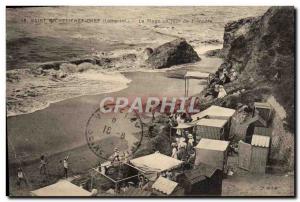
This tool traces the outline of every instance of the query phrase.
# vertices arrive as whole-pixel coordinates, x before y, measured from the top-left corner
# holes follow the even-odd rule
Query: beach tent
[[[253,135],[251,143],[252,149],[251,157],[251,161],[250,168],[251,172],[256,173],[265,173],[268,157],[270,142],[270,137],[266,136],[257,135]]]
[[[185,81],[185,94],[186,98],[188,96],[189,84],[189,79],[207,79],[209,77],[209,73],[198,72],[194,71],[190,71],[186,72],[186,73],[184,77]]]
[[[251,144],[248,144],[241,141],[239,143],[239,157],[238,159],[239,167],[245,169],[245,170],[249,170],[253,173],[265,173],[267,164],[269,151],[270,143],[270,137],[261,135],[254,134],[252,137]]]
[[[270,121],[272,114],[272,108],[270,104],[269,103],[255,102],[254,101],[254,107],[256,112],[257,110],[260,119],[255,123],[255,126],[262,127],[268,127],[268,125]]]
[[[39,189],[30,192],[34,196],[44,197],[55,196],[65,197],[72,196],[82,197],[80,196],[90,196],[93,194],[92,193],[78,186],[77,186],[66,180],[61,180],[56,183]]]
[[[155,153],[137,158],[130,160],[130,163],[139,170],[150,178],[150,180],[155,180],[158,174],[164,171],[165,171],[180,167],[183,162],[183,161],[178,160],[169,156],[162,154],[158,152],[155,152]]]
[[[217,140],[202,138],[198,144],[195,148],[196,152],[195,166],[197,166],[203,163],[208,165],[213,166],[221,170],[226,170],[227,164],[227,159],[229,144],[231,142],[227,141]]]
[[[222,171],[213,166],[208,165],[204,164],[200,164],[199,166],[196,166],[192,169],[184,171],[182,174],[178,175],[176,180],[185,190],[185,195],[199,196],[210,195],[220,196],[222,192],[222,183],[223,175]]]
[[[227,138],[228,133],[227,120],[217,119],[209,119],[203,118],[199,120],[195,122],[194,121],[195,125],[196,140],[198,141],[202,138],[215,139],[219,140],[223,140],[226,138]],[[226,130],[226,135],[225,133]]]
[[[191,116],[192,120],[195,121],[199,119],[201,119],[205,117],[215,119],[221,119],[230,120],[230,119],[234,114],[236,111],[236,110],[228,108],[221,107],[213,105],[208,108],[207,109],[200,112]]]
[[[169,195],[175,196],[179,196],[184,194],[184,189],[181,187],[180,187],[178,183],[168,179],[161,176],[154,182],[153,186],[152,184],[153,193],[154,195],[163,196],[171,196]]]

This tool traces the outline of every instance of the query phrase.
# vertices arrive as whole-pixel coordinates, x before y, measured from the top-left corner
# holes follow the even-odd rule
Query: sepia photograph
[[[221,6],[6,6],[6,154],[6,195],[13,198],[20,197],[38,198],[43,197],[156,198],[226,197],[296,197],[296,156],[295,151],[296,121],[296,58],[296,9],[292,6]]]

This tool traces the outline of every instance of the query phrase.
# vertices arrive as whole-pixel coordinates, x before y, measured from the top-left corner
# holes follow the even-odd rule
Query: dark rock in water
[[[223,50],[221,49],[213,49],[215,50],[210,50],[206,52],[205,53],[206,56],[209,57],[214,57],[223,58],[224,57]]]
[[[17,74],[16,72],[6,72],[6,77],[7,81],[12,83],[13,82],[21,80],[20,79],[20,78]]]
[[[83,63],[90,63],[95,65],[96,64],[96,60],[94,59],[88,58],[84,58],[86,59],[81,59],[71,60],[69,63],[77,65],[79,65]]]
[[[64,62],[60,61],[56,61],[58,62],[52,62],[44,63],[37,67],[38,68],[40,68],[44,70],[55,69],[53,70],[58,70],[60,69],[60,65]]]
[[[136,54],[127,54],[122,56],[122,60],[124,60],[135,61],[137,58]]]
[[[155,68],[159,69],[161,68],[165,68],[169,67],[173,65],[177,65],[182,64],[195,62],[201,60],[197,53],[196,52],[191,45],[188,44],[185,39],[176,39],[176,40],[166,43],[156,48],[150,56],[146,61]]]
[[[201,41],[202,44],[206,44],[213,45],[222,44],[222,42],[218,39],[211,39],[207,40]]]

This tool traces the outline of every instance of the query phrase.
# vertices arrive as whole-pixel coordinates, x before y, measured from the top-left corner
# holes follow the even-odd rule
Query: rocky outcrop
[[[153,52],[146,61],[153,67],[157,69],[170,67],[170,66],[182,64],[195,62],[200,60],[200,58],[196,52],[191,45],[188,44],[185,39],[176,39],[176,40],[166,43],[154,49]]]
[[[295,95],[295,54],[295,36],[294,23],[295,11],[293,7],[271,7],[263,16],[259,17],[242,19],[225,25],[223,52],[225,62],[221,65],[229,64],[239,72],[238,79],[224,85],[228,95],[223,99],[217,99],[213,100],[214,104],[231,107],[236,107],[238,103],[251,105],[252,102],[259,101],[267,102],[271,96],[276,100],[278,106],[282,106],[285,112],[286,116],[282,117],[278,111],[278,107],[274,107],[275,111],[273,122],[270,127],[272,128],[271,142],[272,146],[270,157],[275,162],[280,162],[280,167],[284,166],[289,170],[293,170],[294,154],[294,140],[293,136],[295,127],[294,117],[295,109],[295,105],[294,101]],[[238,90],[243,88],[243,92]]]
[[[295,75],[294,68],[294,45],[295,41],[294,28],[294,7],[271,7],[263,16],[254,18],[248,18],[233,22],[228,23],[225,27],[224,38],[223,51],[225,55],[225,60],[231,62],[233,68],[240,72],[240,76],[239,80],[251,85],[253,89],[265,87],[270,87],[271,92],[279,103],[283,106],[287,113],[286,125],[292,132],[294,128],[294,79]]]
[[[234,50],[243,49],[239,56],[243,58],[238,58],[237,57],[238,61],[242,62],[247,54],[244,54],[250,52],[250,47],[245,46],[246,41],[252,41],[253,39],[253,35],[249,34],[250,29],[254,27],[251,26],[255,23],[257,23],[260,18],[261,17],[248,17],[250,18],[241,19],[237,21],[230,22],[225,25],[225,27],[223,39],[224,39],[222,52],[229,57],[234,53],[238,53]]]

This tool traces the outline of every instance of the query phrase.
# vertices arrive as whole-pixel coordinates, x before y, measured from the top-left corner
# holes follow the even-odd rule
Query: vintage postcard
[[[6,102],[7,132],[6,136],[7,152],[7,196],[14,197],[183,197],[269,196],[291,197],[295,195],[295,7],[237,7],[233,6],[203,7],[125,7],[83,6],[19,7],[7,6],[6,11]]]

